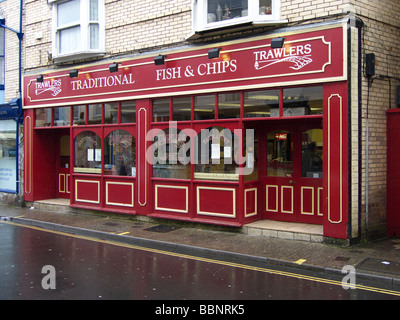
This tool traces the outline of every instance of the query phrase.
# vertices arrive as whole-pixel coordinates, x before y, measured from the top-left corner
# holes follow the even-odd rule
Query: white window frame
[[[248,16],[233,19],[208,23],[207,20],[208,13],[207,10],[207,0],[192,0],[192,24],[193,32],[197,32],[210,30],[230,26],[234,26],[240,24],[246,23],[261,24],[268,24],[285,23],[288,21],[280,19],[281,11],[280,13],[281,0],[272,0],[272,7],[273,9],[272,14],[266,15],[259,15],[259,0],[248,0]]]
[[[70,25],[65,25],[58,29],[57,16],[58,5],[69,1],[51,0],[47,0],[52,6],[52,55],[55,62],[64,62],[78,59],[82,59],[105,55],[105,0],[98,0],[98,21],[96,22],[99,26],[99,47],[95,49],[90,49],[90,25],[95,21],[90,21],[90,0],[80,0],[80,19],[79,23],[73,23]],[[80,42],[77,50],[72,52],[64,53],[59,52],[60,45],[59,42],[59,31],[70,27],[77,26],[80,25]]]

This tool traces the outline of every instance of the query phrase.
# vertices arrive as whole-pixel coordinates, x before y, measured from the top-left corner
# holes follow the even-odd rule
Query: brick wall
[[[377,1],[365,0],[357,1],[353,0],[354,12],[365,22],[364,33],[363,56],[367,53],[376,53],[376,75],[373,79],[370,89],[368,108],[369,136],[369,176],[368,207],[369,235],[380,234],[384,233],[386,212],[386,152],[387,148],[386,133],[386,110],[390,107],[395,108],[395,90],[400,81],[400,2],[391,0]],[[366,129],[368,86],[367,78],[363,77],[362,86],[362,152],[363,156],[362,169],[362,202],[363,224],[365,224],[366,216],[366,164]]]

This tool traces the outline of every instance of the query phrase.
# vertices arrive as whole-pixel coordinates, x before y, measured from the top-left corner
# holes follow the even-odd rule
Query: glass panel
[[[88,124],[101,124],[101,120],[102,114],[101,110],[102,108],[101,104],[93,104],[88,106]]]
[[[267,176],[284,177],[293,177],[293,147],[292,136],[290,132],[281,130],[273,131],[268,133],[267,148]]]
[[[218,97],[218,117],[219,119],[230,118],[240,118],[240,93],[229,93],[225,94],[220,94]]]
[[[89,35],[90,49],[98,49],[99,47],[99,26],[96,22],[96,24],[93,23],[89,25]]]
[[[105,106],[104,117],[104,123],[107,124],[114,124],[118,123],[118,103],[107,103],[103,106]]]
[[[51,109],[49,108],[45,108],[41,109],[36,109],[35,112],[36,117],[35,124],[36,127],[50,127],[51,125]]]
[[[16,166],[16,156],[18,151],[16,147],[16,127],[17,129],[16,121],[12,120],[1,120],[0,123],[0,190],[11,192],[15,192],[16,190],[17,173]]]
[[[58,4],[57,7],[57,24],[59,27],[64,25],[66,24],[79,23],[80,19],[80,1],[78,0],[71,0]]]
[[[126,102],[121,102],[121,123],[135,123],[136,121],[136,102],[134,101],[124,101]]]
[[[181,98],[173,98],[173,120],[176,121],[187,121],[191,120],[191,97],[183,97]]]
[[[233,134],[233,132],[226,128],[214,126],[203,130],[196,136],[195,147],[196,152],[195,157],[196,162],[194,179],[219,180],[239,180],[238,167],[236,163],[238,153],[238,148],[239,138]]]
[[[78,106],[74,106],[73,109],[73,125],[85,125],[86,123],[86,107],[85,105],[82,105]]]
[[[214,119],[215,117],[215,96],[213,95],[209,95],[207,96],[197,96],[196,95],[194,105],[195,103],[194,110],[194,120],[199,120]]]
[[[105,167],[104,174],[109,175],[131,176],[136,177],[136,142],[134,137],[128,132],[124,130],[115,130],[108,135],[105,139],[104,162]]]
[[[169,121],[170,100],[169,99],[164,99],[154,100],[153,103],[153,122],[158,122]]]
[[[58,108],[54,108],[53,111],[53,126],[69,126],[70,124],[70,107],[60,107]]]
[[[248,0],[207,0],[207,23],[222,21],[239,18],[241,17],[248,16]]]
[[[259,0],[259,14],[262,15],[267,15],[272,14],[272,0]]]
[[[279,117],[279,90],[266,90],[264,91],[253,91],[244,93],[244,118],[257,117]]]
[[[5,60],[4,55],[2,58],[0,55],[0,85],[4,85],[5,83]]]
[[[76,26],[78,27],[75,27],[59,30],[59,53],[61,54],[79,51],[80,47],[80,26]]]
[[[323,114],[323,93],[322,86],[317,87],[303,87],[287,89],[283,89],[283,116],[293,116],[314,115]]]
[[[97,21],[98,19],[98,0],[90,0],[90,21]]]
[[[93,132],[89,131],[84,131],[77,136],[74,141],[75,158],[74,161],[74,172],[83,173],[94,173],[101,174],[101,140],[98,135]]]
[[[182,179],[191,179],[190,152],[190,137],[180,130],[175,128],[173,129],[166,129],[158,133],[154,140],[153,147],[153,176],[161,178]]]
[[[60,168],[69,168],[70,160],[70,136],[68,135],[63,135],[60,139]]]
[[[322,178],[323,176],[323,129],[312,129],[302,133],[302,177],[315,178]]]
[[[258,138],[254,129],[249,137],[250,129],[246,129],[245,146],[246,164],[244,170],[244,181],[258,180]]]

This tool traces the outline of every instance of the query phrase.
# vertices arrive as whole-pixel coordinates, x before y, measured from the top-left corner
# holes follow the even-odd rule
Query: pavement
[[[383,239],[378,241],[347,246],[305,241],[290,240],[264,237],[240,233],[237,229],[196,224],[190,224],[167,220],[150,220],[145,217],[110,214],[102,212],[86,213],[59,212],[29,207],[21,208],[6,206],[0,206],[0,219],[8,222],[83,236],[126,243],[160,250],[176,252],[181,254],[199,256],[211,259],[221,260],[266,268],[287,270],[304,274],[310,274],[330,277],[343,278],[342,268],[349,265],[355,267],[357,284],[376,286],[389,290],[400,291],[400,239]]]

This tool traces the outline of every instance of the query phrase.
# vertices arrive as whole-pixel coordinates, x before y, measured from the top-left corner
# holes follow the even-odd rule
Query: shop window
[[[118,122],[118,103],[106,103],[104,106],[104,124],[117,124]]]
[[[153,146],[153,177],[161,178],[182,179],[191,179],[190,152],[190,137],[185,132],[174,128],[168,129],[162,130],[155,136]]]
[[[71,108],[69,107],[59,107],[53,109],[53,126],[69,126],[70,124],[70,119],[71,115],[70,113]]]
[[[123,101],[125,102],[121,102],[121,123],[135,123],[136,121],[136,102],[134,101]]]
[[[94,124],[101,124],[102,114],[102,105],[100,104],[93,104],[88,106],[88,123],[89,125]]]
[[[162,99],[154,100],[153,103],[153,122],[162,122],[169,121],[170,107],[170,100],[169,98],[167,99]]]
[[[284,22],[279,20],[280,18],[280,0],[193,0],[192,4],[194,13],[193,16],[193,25],[194,31],[203,31],[208,29],[221,28],[226,26],[252,22],[254,23],[261,22],[267,23],[270,22]]]
[[[267,146],[267,175],[277,177],[293,177],[293,146],[292,135],[289,131],[277,130],[268,133],[267,137],[268,141]]]
[[[172,120],[175,121],[190,121],[191,119],[191,97],[181,97],[177,98],[173,98],[173,111]]]
[[[108,135],[105,139],[104,148],[104,174],[109,175],[129,176],[136,177],[136,141],[134,137],[128,132],[124,130],[115,130]]]
[[[17,182],[16,158],[18,150],[17,149],[16,139],[17,133],[17,125],[16,121],[12,120],[1,120],[0,123],[0,191],[5,192],[16,192],[16,186],[17,188],[16,180]]]
[[[207,95],[205,96],[197,96],[195,97],[194,106],[194,120],[200,120],[215,119],[215,96],[213,95]]]
[[[240,105],[241,101],[240,97],[240,93],[228,93],[224,94],[219,94],[218,97],[218,119],[233,118],[240,118]]]
[[[197,135],[195,142],[195,148],[196,152],[195,157],[196,161],[194,179],[218,180],[238,180],[239,178],[237,161],[238,159],[238,153],[239,137],[235,136],[233,132],[229,129],[217,126],[213,126],[203,130]]]
[[[279,90],[265,90],[263,91],[252,91],[244,93],[244,118],[261,117],[279,117]]]
[[[35,126],[38,127],[50,127],[51,125],[51,108],[44,108],[40,109],[36,109],[35,112]]]
[[[74,173],[88,173],[101,174],[101,153],[102,155],[101,141],[100,137],[95,133],[91,131],[84,131],[77,136],[74,141]]]
[[[313,178],[322,178],[323,176],[323,129],[312,129],[302,133],[302,177]]]
[[[74,106],[73,109],[73,125],[85,125],[86,123],[86,106],[84,105],[80,105],[78,106]]]
[[[318,86],[316,87],[302,87],[286,89],[283,90],[283,116],[293,116],[316,115],[322,115],[323,111],[323,86]]]
[[[50,0],[47,2],[52,3],[53,19],[53,56],[56,62],[60,62],[67,61],[71,59],[76,59],[78,55],[81,58],[87,58],[104,54],[105,32],[105,25],[104,0],[70,0],[68,1]]]

